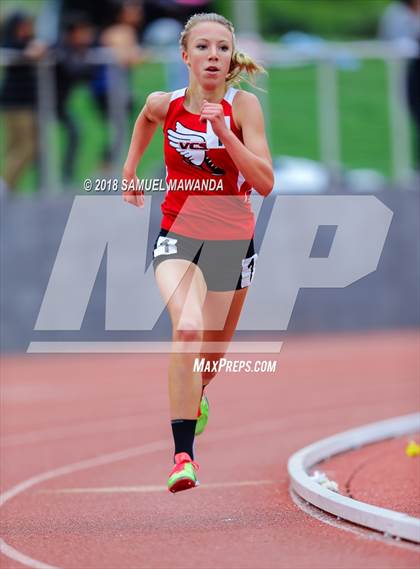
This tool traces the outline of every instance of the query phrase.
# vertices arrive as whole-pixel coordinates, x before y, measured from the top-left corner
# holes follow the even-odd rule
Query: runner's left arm
[[[233,116],[238,127],[242,129],[243,144],[237,137],[226,125],[222,105],[204,102],[201,113],[201,120],[209,120],[215,133],[222,142],[233,161],[246,180],[260,195],[267,196],[271,191],[274,184],[274,178],[271,157],[265,133],[263,113],[257,97],[249,92],[239,91],[234,99]]]

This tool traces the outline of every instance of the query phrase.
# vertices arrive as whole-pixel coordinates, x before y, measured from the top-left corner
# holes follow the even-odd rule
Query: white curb
[[[401,436],[420,430],[420,413],[412,414],[362,426],[321,440],[300,450],[291,456],[288,462],[288,470],[293,490],[305,500],[319,508],[351,522],[415,542],[420,542],[420,519],[412,517],[407,514],[375,506],[355,500],[324,488],[310,478],[307,472],[312,466],[334,455],[348,451],[367,444]]]

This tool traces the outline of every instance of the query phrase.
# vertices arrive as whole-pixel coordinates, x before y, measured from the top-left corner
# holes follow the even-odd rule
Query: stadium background
[[[270,201],[280,194],[373,194],[393,211],[394,217],[377,271],[345,289],[301,289],[288,331],[298,332],[417,327],[419,310],[418,287],[419,200],[415,126],[408,111],[404,73],[415,52],[415,42],[377,42],[381,16],[391,3],[384,1],[339,1],[340,9],[336,10],[337,2],[306,0],[241,2],[220,1],[210,5],[234,20],[240,47],[256,51],[268,68],[268,76],[261,78],[258,91],[266,116],[267,130],[276,172],[276,186]],[[104,120],[93,98],[89,80],[72,85],[67,108],[80,133],[74,171],[70,180],[64,181],[62,174],[67,134],[62,124],[56,120],[54,84],[42,77],[39,84],[41,95],[37,115],[40,154],[37,165],[32,164],[24,171],[15,188],[2,193],[2,351],[25,350],[37,333],[33,329],[74,196],[85,194],[83,180],[119,177],[134,120],[149,91],[167,88],[171,84],[170,67],[179,73],[177,37],[171,28],[153,30],[156,5],[163,7],[160,16],[171,2],[147,3],[143,5],[145,21],[153,29],[138,36],[147,50],[145,61],[130,68],[129,90],[133,100],[131,111],[123,108],[124,138],[107,170],[101,164],[103,149],[112,134],[112,103]],[[31,2],[2,2],[2,18],[4,22],[13,10],[22,9],[36,16],[36,33],[54,43],[60,36],[60,17],[64,22],[66,13],[80,10],[81,2]],[[105,261],[101,266],[80,337],[116,337],[103,329],[106,269]],[[139,173],[145,177],[163,176],[162,135],[158,131],[142,161]],[[153,196],[152,234],[159,222],[159,197]],[[154,333],[168,335],[170,325],[164,314]],[[257,230],[257,238],[261,241],[269,214],[265,208]],[[326,248],[331,244],[331,237],[319,235]],[[99,13],[106,22],[106,2]],[[293,265],[292,247],[286,266]],[[54,65],[46,65],[44,69],[51,75]],[[3,57],[3,74],[8,59]]]
[[[119,177],[131,127],[149,91],[165,89],[178,74],[173,28],[156,28],[149,33],[148,59],[130,69],[131,112],[127,113],[111,95],[111,113],[102,116],[86,82],[73,87],[67,108],[81,133],[72,179],[64,180],[67,132],[56,116],[51,61],[40,68],[41,105],[36,110],[40,153],[37,162],[27,169],[13,190],[0,185],[1,378],[0,457],[2,496],[2,566],[59,567],[200,567],[248,567],[325,569],[419,567],[416,545],[357,528],[299,502],[290,490],[286,463],[293,453],[323,438],[373,422],[381,421],[418,410],[419,393],[420,209],[416,126],[407,106],[406,69],[419,58],[415,40],[382,42],[378,32],[384,13],[404,4],[385,0],[218,0],[210,6],[233,20],[242,46],[265,62],[270,74],[259,83],[276,174],[275,192],[263,203],[255,238],[261,244],[274,202],[284,196],[308,196],[308,201],[324,196],[374,196],[394,213],[377,270],[345,288],[301,288],[287,330],[238,332],[236,338],[248,342],[250,354],[232,357],[263,358],[251,350],[269,339],[284,342],[280,353],[263,355],[279,361],[276,374],[220,374],[208,390],[212,408],[208,431],[196,444],[202,488],[171,501],[164,486],[171,449],[166,392],[167,353],[108,353],[107,342],[132,342],[141,347],[144,340],[170,339],[170,325],[165,312],[151,332],[105,330],[107,255],[103,256],[81,330],[33,330],[75,198],[91,199],[83,189],[84,179]],[[420,441],[416,432],[343,453],[321,465],[348,497],[413,515],[419,515],[419,457],[409,457],[404,450],[410,438]],[[93,6],[96,27],[105,19],[107,2],[36,0],[2,0],[0,7],[1,25],[16,8],[35,14],[37,36],[54,43],[61,10]],[[103,353],[26,353],[31,342],[76,342],[80,347],[101,344]],[[138,171],[144,177],[162,176],[162,136],[157,134]],[[290,242],[282,266],[272,263],[272,276],[287,289],[296,263],[296,243]],[[103,167],[103,151],[117,118],[123,118],[125,138],[107,169]],[[335,232],[318,230],[314,244],[315,256],[328,257]],[[159,225],[159,197],[153,196],[149,246]],[[342,267],[360,255],[349,238],[342,251]],[[152,12],[179,4],[174,0],[145,1],[144,6]],[[0,123],[0,176],[4,165],[5,122]],[[10,55],[1,49],[0,81],[5,77]],[[75,239],[77,254],[82,263],[89,248]],[[362,232],[368,245],[378,222],[372,218],[372,227]],[[308,220],[303,216],[286,220],[289,228]],[[66,271],[71,286],[73,276],[70,262]],[[272,299],[260,298],[262,309]],[[189,0],[202,8],[205,0]],[[157,292],[141,289],[139,296]]]

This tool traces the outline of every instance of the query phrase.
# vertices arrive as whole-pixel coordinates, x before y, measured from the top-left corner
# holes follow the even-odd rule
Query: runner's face
[[[197,80],[204,88],[213,89],[222,84],[224,84],[226,76],[229,72],[233,48],[233,40],[231,32],[224,25],[214,22],[204,22],[194,26],[191,30],[188,37],[187,51],[182,54],[184,60]]]

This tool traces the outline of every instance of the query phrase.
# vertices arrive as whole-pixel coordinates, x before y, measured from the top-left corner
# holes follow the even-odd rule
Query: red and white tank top
[[[214,132],[209,121],[200,122],[200,115],[187,111],[184,106],[186,88],[173,91],[163,128],[167,191],[162,207],[163,216],[161,228],[190,237],[200,239],[250,239],[254,231],[254,217],[249,200],[251,188],[239,171],[223,145]],[[235,124],[232,115],[232,105],[237,89],[230,87],[221,102],[227,126],[242,142],[242,134]]]

